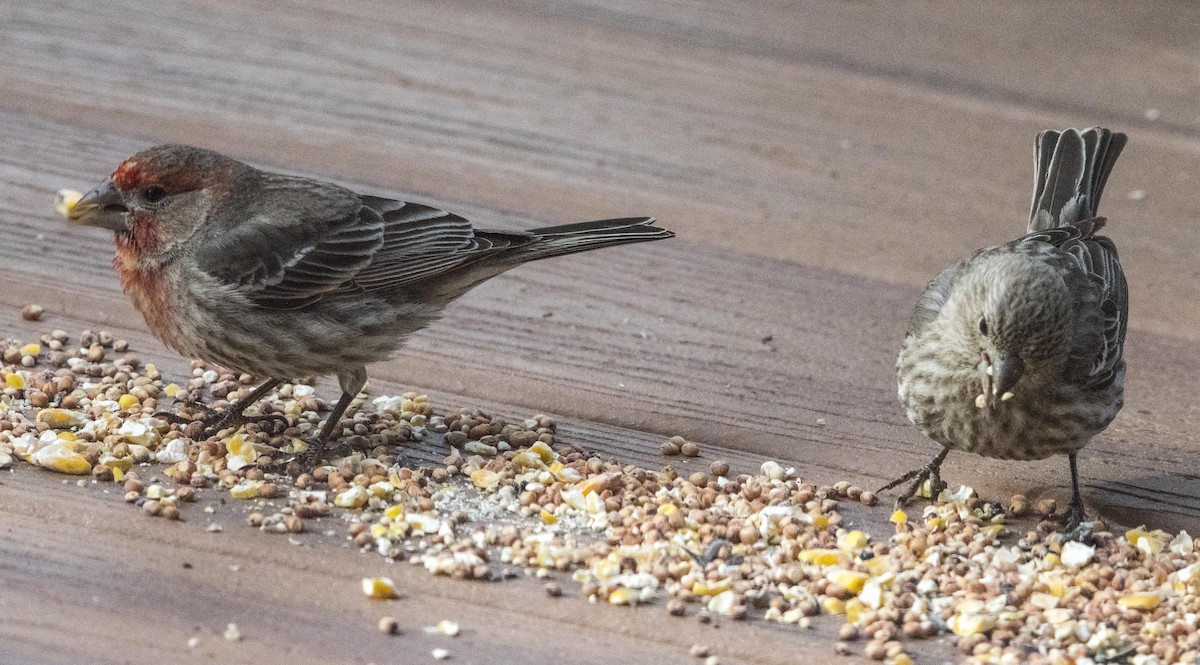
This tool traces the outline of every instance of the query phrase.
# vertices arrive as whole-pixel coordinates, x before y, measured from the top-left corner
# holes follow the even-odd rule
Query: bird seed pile
[[[1054,520],[1044,519],[1026,533],[1010,526],[1012,516],[1030,510],[1022,496],[1002,504],[981,500],[969,487],[942,493],[937,503],[891,514],[894,533],[868,534],[847,524],[838,509],[848,502],[875,505],[875,496],[845,482],[823,487],[800,480],[794,470],[769,461],[755,474],[732,474],[725,462],[713,461],[709,471],[680,476],[669,465],[656,472],[602,458],[555,439],[555,421],[545,415],[512,422],[473,410],[437,416],[426,398],[416,394],[360,400],[343,421],[341,443],[352,451],[308,473],[285,474],[286,462],[315,434],[326,406],[306,384],[287,385],[247,413],[259,418],[207,440],[194,440],[200,423],[179,425],[156,413],[169,406],[178,414],[202,414],[191,402],[203,394],[219,408],[248,390],[250,377],[226,375],[195,362],[192,376],[176,385],[128,353],[126,344],[101,331],[72,338],[57,330],[35,342],[1,341],[0,469],[24,462],[54,471],[123,485],[126,500],[152,516],[183,520],[202,510],[188,502],[222,493],[243,501],[248,524],[267,532],[298,533],[312,523],[345,523],[345,536],[361,548],[459,579],[497,580],[523,573],[545,578],[548,595],[563,595],[568,574],[588,601],[652,606],[672,616],[711,621],[758,619],[801,631],[830,616],[843,623],[833,651],[904,665],[921,640],[946,640],[977,663],[1191,663],[1200,656],[1200,557],[1191,536],[1136,529],[1120,535],[1098,531],[1085,542],[1064,541]],[[389,580],[363,580],[368,595],[385,598],[396,593]],[[666,441],[662,452],[698,453],[694,442]],[[418,465],[407,458],[432,455],[432,461]]]

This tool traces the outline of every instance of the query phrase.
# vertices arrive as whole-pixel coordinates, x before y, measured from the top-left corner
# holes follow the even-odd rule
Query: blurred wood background
[[[28,339],[44,330],[106,327],[129,339],[140,355],[180,374],[186,364],[149,337],[110,269],[110,234],[66,226],[50,209],[57,188],[87,189],[137,149],[163,141],[199,144],[260,165],[334,179],[366,192],[446,207],[486,227],[520,227],[635,214],[656,215],[679,239],[528,265],[478,288],[389,362],[371,367],[374,391],[429,391],[440,410],[468,406],[557,414],[577,442],[655,467],[660,438],[678,433],[703,443],[706,459],[726,457],[748,468],[775,457],[821,483],[847,479],[869,487],[925,462],[935,448],[908,425],[895,398],[894,360],[914,298],[937,270],[975,249],[1021,234],[1028,207],[1033,136],[1043,128],[1100,124],[1131,134],[1101,205],[1128,272],[1132,303],[1126,409],[1081,457],[1089,509],[1118,524],[1200,529],[1200,416],[1193,391],[1200,375],[1200,234],[1200,5],[1188,2],[742,2],[286,0],[279,2],[9,0],[0,9],[0,334]],[[395,649],[429,649],[424,635],[390,643],[378,639],[353,579],[380,563],[329,545],[293,548],[255,532],[211,536],[198,527],[148,521],[23,466],[0,483],[0,611],[20,618],[0,627],[0,662],[144,662],[152,657],[240,662],[410,662]],[[413,572],[403,579],[462,617],[479,617],[489,628],[454,644],[461,662],[583,662],[614,648],[634,661],[689,662],[688,643],[715,639],[690,622],[665,636],[651,623],[569,601],[545,608],[537,590],[446,584]],[[954,454],[944,475],[989,495],[1068,496],[1066,459],[1014,464]],[[828,638],[753,626],[724,631],[723,662],[784,662],[801,653],[829,656]],[[221,643],[222,616],[239,612],[252,637],[236,646]],[[31,301],[48,308],[42,324],[22,323],[18,310]],[[163,635],[125,635],[134,620],[163,623]],[[177,566],[187,553],[207,561],[205,576]],[[256,571],[213,583],[238,560]],[[215,634],[195,651],[183,647],[196,630]],[[65,643],[63,617],[84,640]],[[514,632],[537,625],[536,647]],[[859,518],[880,526],[882,507]]]

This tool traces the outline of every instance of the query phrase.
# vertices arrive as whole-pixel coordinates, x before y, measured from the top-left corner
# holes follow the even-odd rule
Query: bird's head
[[[994,408],[1012,398],[1065,357],[1068,351],[1068,333],[1073,310],[1070,295],[1064,280],[1053,266],[1025,255],[1008,253],[999,253],[981,257],[975,268],[964,277],[951,308],[953,328],[968,341],[968,347],[977,349],[978,369],[983,390],[977,401],[977,406]]]
[[[110,229],[115,232],[119,246],[139,257],[152,258],[167,254],[191,237],[204,223],[217,203],[242,184],[253,169],[212,151],[181,145],[161,145],[140,152],[122,162],[106,180],[85,194],[69,211],[68,216],[73,223]]]

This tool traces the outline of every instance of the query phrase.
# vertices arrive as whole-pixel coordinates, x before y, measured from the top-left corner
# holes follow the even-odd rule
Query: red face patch
[[[129,159],[118,166],[111,176],[113,182],[119,191],[131,191],[141,186],[146,174],[146,170],[140,162],[135,159]]]

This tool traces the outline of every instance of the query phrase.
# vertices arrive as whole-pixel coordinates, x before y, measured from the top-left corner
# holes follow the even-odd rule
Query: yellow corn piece
[[[119,483],[123,480],[125,473],[120,467],[112,467],[112,471],[113,477],[114,482]]]
[[[76,204],[82,197],[82,193],[74,190],[66,189],[62,189],[57,192],[54,206],[56,211],[61,215],[65,217],[70,213]]]
[[[666,516],[670,516],[678,511],[678,507],[672,503],[666,503],[659,506],[657,510],[658,514]]]
[[[558,520],[556,516],[552,513],[545,509],[540,510],[540,517],[543,523],[549,525],[555,524]]]
[[[724,579],[716,582],[700,581],[693,584],[692,591],[693,595],[702,596],[715,596],[732,588],[732,582],[728,579]]]
[[[835,615],[845,614],[846,608],[846,603],[840,599],[826,596],[822,599],[820,604],[824,612],[828,614]]]
[[[105,453],[99,457],[99,463],[112,469],[115,471],[119,469],[122,472],[126,472],[132,467],[133,461],[131,457],[117,457],[111,454]],[[66,438],[65,436],[60,435],[59,439]]]
[[[848,563],[850,559],[849,555],[843,551],[834,549],[807,549],[799,552],[797,556],[797,560],[802,563],[823,566],[829,566]]]
[[[512,460],[513,465],[519,468],[527,468],[536,469],[544,467],[543,459],[537,454],[528,450],[524,450],[516,454]]]
[[[15,372],[5,375],[5,383],[6,387],[18,390],[24,390],[26,387],[26,382],[23,376],[18,373]]]
[[[369,532],[373,539],[383,538],[388,536],[390,530],[388,525],[387,525],[377,523],[370,525]]]
[[[348,489],[337,495],[334,499],[335,505],[345,508],[356,509],[361,507],[368,502],[369,494],[365,487],[354,485]]]
[[[984,633],[995,628],[996,624],[996,617],[987,614],[971,613],[959,614],[952,617],[949,623],[951,629],[955,634],[963,637],[973,635]]]
[[[889,519],[892,523],[897,524],[903,524],[907,523],[908,519],[907,514],[901,509],[896,509]]]
[[[394,583],[390,578],[384,577],[362,578],[362,587],[365,595],[373,599],[385,600],[398,598],[398,593]]]
[[[864,585],[869,578],[866,573],[841,569],[832,569],[826,575],[828,580],[843,587],[852,593],[857,594],[862,591]]]
[[[404,505],[400,504],[394,504],[384,510],[384,514],[385,516],[394,520],[397,519],[404,514]]]
[[[25,345],[21,347],[20,352],[24,355],[36,356],[41,353],[42,348],[39,344],[35,343],[31,343]]]
[[[854,553],[862,549],[868,545],[868,536],[863,532],[859,530],[854,530],[847,533],[840,539],[839,546],[842,549]]]
[[[258,496],[259,491],[262,481],[245,480],[231,487],[229,493],[233,498],[245,500],[254,498]]]
[[[486,469],[477,469],[471,473],[471,479],[475,486],[481,489],[488,491],[495,490],[498,486],[500,482],[500,473]]]
[[[1155,591],[1149,592],[1137,592],[1121,597],[1118,601],[1122,606],[1139,610],[1152,610],[1158,607],[1161,601],[1161,597],[1159,593]]]
[[[858,623],[862,616],[866,612],[867,606],[863,601],[857,598],[852,598],[845,603],[845,612],[847,621],[851,623]]]
[[[862,565],[871,576],[878,576],[883,574],[888,570],[889,564],[887,557],[881,556],[877,556],[863,562]]]
[[[616,605],[632,605],[636,604],[638,595],[634,590],[626,587],[618,587],[610,593],[608,599],[609,603]]]
[[[597,474],[584,479],[576,484],[576,488],[585,495],[597,492],[606,486],[610,481],[610,477],[606,474]]]
[[[134,396],[130,394],[122,394],[118,400],[119,409],[127,411],[139,405],[140,401]]]
[[[163,392],[167,397],[171,398],[175,398],[182,390],[180,386],[174,383],[171,383],[164,387]]]
[[[549,445],[542,441],[537,441],[528,448],[528,451],[538,455],[542,459],[543,463],[549,465],[555,460],[556,454]]]
[[[914,660],[906,653],[902,652],[893,657],[891,661],[892,665],[915,665]]]
[[[85,475],[91,472],[92,466],[84,456],[76,452],[67,443],[53,443],[38,450],[32,454],[30,461],[39,466],[63,473],[75,475]]]

